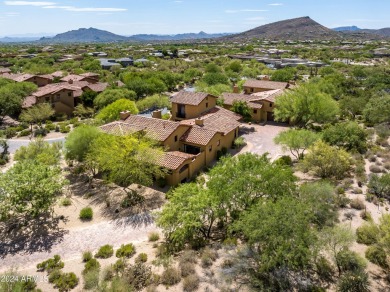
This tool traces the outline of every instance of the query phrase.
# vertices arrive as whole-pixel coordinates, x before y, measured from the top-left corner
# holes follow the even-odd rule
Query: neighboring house
[[[224,93],[222,96],[223,103],[223,107],[231,111],[232,106],[235,101],[245,101],[251,110],[251,117],[253,121],[258,122],[273,121],[274,119],[273,115],[275,99],[285,91],[281,89],[273,90],[255,93],[251,95],[230,93]]]
[[[124,67],[132,66],[134,63],[134,61],[132,57],[127,57],[129,58],[121,58],[116,60],[116,62],[120,64]]]
[[[39,87],[42,87],[52,83],[53,79],[54,78],[50,75],[41,75],[23,74],[4,74],[0,77],[15,81],[16,82],[30,82],[35,84]]]
[[[99,82],[99,74],[93,73],[85,73],[83,74],[78,75],[74,74],[70,74],[66,76],[61,78],[60,81],[65,82],[74,82],[85,81],[91,83],[95,83]]]
[[[259,92],[267,91],[271,90],[284,89],[290,88],[290,84],[287,82],[280,82],[265,80],[247,80],[244,84],[243,86],[245,94],[251,94]]]
[[[136,133],[142,133],[155,140],[167,150],[157,161],[158,165],[169,170],[166,180],[169,185],[175,185],[189,180],[203,168],[211,164],[217,158],[217,154],[224,148],[230,148],[238,134],[238,129],[240,122],[241,116],[220,107],[215,107],[205,111],[203,107],[197,111],[204,110],[197,118],[186,120],[179,122],[146,117],[137,115],[132,115],[128,112],[121,112],[121,120],[104,125],[100,127],[104,132],[116,135],[128,135]],[[152,116],[160,116],[157,113]]]
[[[25,99],[22,106],[23,108],[27,108],[39,103],[47,102],[50,103],[57,114],[62,114],[71,115],[73,112],[75,107],[81,102],[80,98],[83,92],[90,90],[98,93],[102,92],[107,88],[108,84],[106,83],[90,83],[86,81],[74,81],[71,79],[67,82],[54,83],[40,88],[30,96]]]
[[[171,111],[172,119],[178,121],[188,119],[192,119],[197,117],[204,112],[216,106],[217,97],[206,93],[198,93],[185,91],[181,91],[171,97],[172,107]]]
[[[118,63],[114,60],[116,59],[99,59],[101,67],[104,70],[110,70],[114,67],[121,67],[121,64]]]

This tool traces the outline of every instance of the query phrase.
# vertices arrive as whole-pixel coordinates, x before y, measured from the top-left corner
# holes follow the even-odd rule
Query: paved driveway
[[[286,125],[273,123],[270,123],[263,126],[261,125],[253,125],[243,124],[242,128],[244,133],[241,137],[244,137],[248,145],[244,147],[241,152],[250,152],[262,155],[263,154],[268,152],[272,161],[283,155],[287,155],[290,153],[284,153],[280,146],[276,145],[273,140],[280,132],[288,130],[290,128]],[[245,131],[251,128],[255,131]]]

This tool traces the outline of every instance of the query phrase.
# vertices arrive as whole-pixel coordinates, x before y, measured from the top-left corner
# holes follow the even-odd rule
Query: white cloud
[[[271,6],[281,6],[284,4],[282,3],[272,3],[267,5]]]
[[[21,1],[4,1],[4,4],[10,6],[43,6],[54,5],[57,3],[51,2],[39,2]]]
[[[234,13],[249,12],[266,12],[269,10],[255,9],[242,9],[238,10],[225,10],[225,13]]]
[[[82,8],[71,6],[66,6],[48,5],[50,6],[45,6],[42,8],[47,9],[62,9],[67,11],[78,12],[116,12],[127,11],[127,9],[123,8],[102,8],[92,7]]]

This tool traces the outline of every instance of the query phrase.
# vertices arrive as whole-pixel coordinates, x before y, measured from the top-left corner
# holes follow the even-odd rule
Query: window
[[[68,92],[68,96],[71,97],[72,95],[72,93],[70,92]]]
[[[208,108],[208,103],[206,103],[206,108]]]
[[[178,140],[178,136],[177,135],[174,137],[174,141],[177,142]]]
[[[254,88],[250,88],[250,92],[252,92],[253,94]]]
[[[210,145],[209,148],[209,152],[213,151],[212,150],[212,145]]]
[[[270,103],[270,107],[274,106],[273,105],[273,103]]]
[[[57,100],[59,100],[61,96],[60,94],[57,94],[56,97]]]
[[[217,145],[218,146],[220,146],[220,142],[222,141],[218,140]]]
[[[253,111],[254,114],[257,114],[257,110],[255,108]]]
[[[188,169],[188,164],[184,165],[179,171],[179,173],[181,173]]]

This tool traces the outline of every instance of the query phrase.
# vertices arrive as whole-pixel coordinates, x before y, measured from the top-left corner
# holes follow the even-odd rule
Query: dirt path
[[[25,270],[33,267],[38,263],[49,258],[58,253],[65,261],[80,257],[82,252],[86,250],[94,251],[104,244],[110,244],[116,247],[126,243],[146,241],[149,233],[153,231],[158,231],[149,213],[142,213],[133,216],[111,221],[102,222],[84,227],[70,228],[59,241],[53,244],[50,249],[46,251],[29,253],[28,251],[19,252],[12,255],[9,254],[4,257],[0,257],[0,273],[8,270],[12,268],[18,268],[18,270]]]

